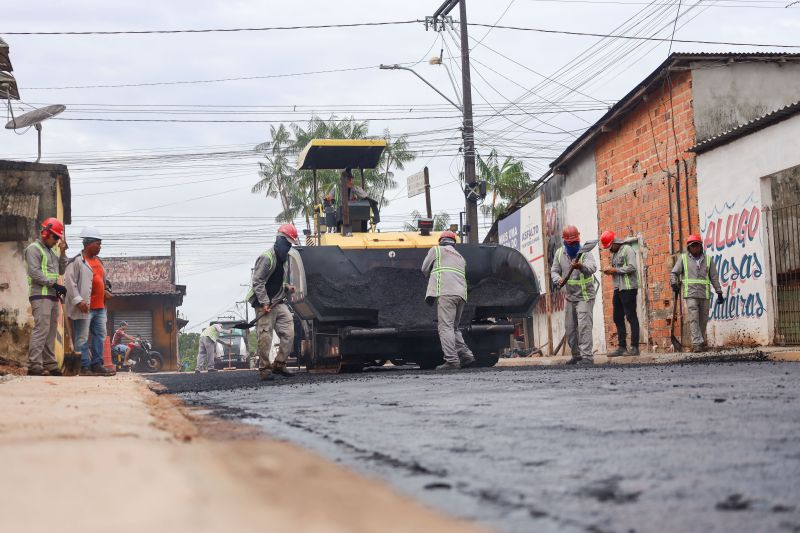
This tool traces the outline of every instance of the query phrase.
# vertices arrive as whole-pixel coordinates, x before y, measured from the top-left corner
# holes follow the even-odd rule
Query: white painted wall
[[[770,206],[768,184],[766,194],[762,194],[762,179],[780,171],[800,165],[800,114],[791,118],[699,155],[697,159],[698,197],[701,230],[706,248],[722,266],[724,292],[731,297],[723,314],[712,306],[712,316],[708,329],[709,343],[716,346],[754,342],[761,345],[771,344],[774,337],[775,310],[771,263],[767,227],[768,221],[763,208]],[[721,245],[726,232],[731,236],[736,235],[736,239],[731,245],[717,246],[716,228],[721,223],[719,240]],[[712,223],[714,232],[711,236]]]
[[[0,288],[0,306],[15,318],[17,325],[21,327],[28,323],[32,324],[32,318],[28,298],[27,273],[24,258],[24,246],[16,242],[0,242],[0,285],[8,284],[8,288]]]

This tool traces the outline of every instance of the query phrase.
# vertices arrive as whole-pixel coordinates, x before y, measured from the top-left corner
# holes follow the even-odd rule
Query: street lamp
[[[415,71],[413,69],[396,64],[392,65],[387,65],[381,64],[378,68],[385,70],[405,70],[410,72],[420,79],[422,81],[460,111],[463,112],[463,108],[459,105],[454,102],[448,97],[429,82]]]

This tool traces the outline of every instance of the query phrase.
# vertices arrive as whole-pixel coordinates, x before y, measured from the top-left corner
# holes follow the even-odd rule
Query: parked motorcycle
[[[152,350],[152,346],[150,342],[142,339],[137,339],[132,348],[128,360],[128,364],[124,366],[124,353],[114,352],[114,361],[118,372],[119,371],[131,370],[136,372],[145,373],[160,372],[163,367],[163,358],[159,352]]]

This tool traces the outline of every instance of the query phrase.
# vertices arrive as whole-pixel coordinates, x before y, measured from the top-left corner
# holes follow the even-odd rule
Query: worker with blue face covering
[[[563,246],[556,251],[552,264],[551,271],[552,282],[557,289],[561,287],[562,281],[566,278],[563,288],[565,296],[565,334],[572,356],[567,364],[574,364],[583,359],[591,361],[593,350],[592,330],[593,326],[593,309],[596,293],[594,274],[597,269],[592,253],[579,253],[581,247],[579,230],[573,225],[566,225],[562,231]]]

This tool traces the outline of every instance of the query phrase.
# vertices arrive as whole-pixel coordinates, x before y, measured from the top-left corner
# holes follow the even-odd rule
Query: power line
[[[294,30],[340,28],[348,28],[378,26],[403,25],[424,22],[419,20],[405,20],[403,21],[392,21],[312,25],[279,26],[263,27],[221,28],[187,29],[159,30],[129,30],[107,31],[50,31],[28,32],[0,32],[6,35],[31,36],[104,35],[130,35],[163,34],[218,33],[253,32]]]
[[[470,26],[482,27],[521,31],[579,36],[584,36],[645,41],[670,42],[668,38],[633,36],[614,34],[607,34],[587,32],[581,32],[562,30],[555,30],[539,28],[497,25],[491,25],[479,23],[469,23]],[[734,46],[764,47],[783,48],[800,48],[800,45],[730,42],[722,41],[690,40],[686,39],[673,39],[671,42],[695,44],[704,44]]]

